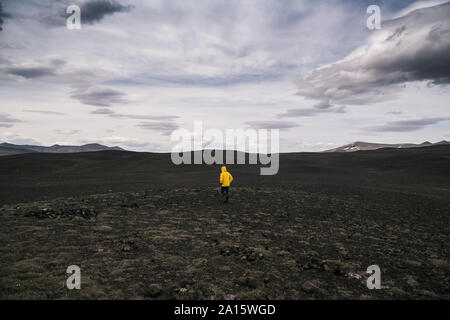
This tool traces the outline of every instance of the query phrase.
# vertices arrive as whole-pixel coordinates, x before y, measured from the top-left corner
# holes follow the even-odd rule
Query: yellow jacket
[[[232,175],[230,173],[226,171],[226,166],[222,166],[221,170],[222,170],[221,174],[220,175],[220,183],[222,187],[229,187],[233,179]]]

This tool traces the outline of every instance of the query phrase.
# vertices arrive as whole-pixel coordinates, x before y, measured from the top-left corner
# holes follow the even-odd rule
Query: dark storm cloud
[[[2,24],[3,26],[4,20],[3,22],[4,15],[2,7],[2,3],[0,1],[0,31],[4,30],[2,28]]]
[[[297,127],[300,126],[295,123],[296,122],[289,121],[285,121],[273,120],[271,121],[249,121],[245,122],[246,125],[251,128],[256,129],[276,129],[285,130]]]
[[[373,126],[365,129],[369,131],[384,132],[403,132],[414,131],[422,129],[427,126],[433,125],[437,124],[441,122],[450,120],[450,118],[425,118],[423,119],[405,120],[388,122],[383,125],[379,126]]]
[[[0,127],[10,128],[11,127],[15,124],[13,123],[21,122],[20,120],[13,118],[6,114],[0,114]]]
[[[106,15],[111,15],[115,13],[122,12],[126,12],[130,11],[133,7],[131,6],[126,6],[122,5],[116,1],[100,0],[91,0],[93,1],[88,1],[82,4],[80,8],[81,10],[81,15],[82,23],[86,23],[90,24],[101,21]]]
[[[334,103],[351,104],[369,104],[391,98],[399,91],[402,84],[415,81],[427,81],[431,84],[450,84],[450,2],[441,5],[416,10],[402,17],[384,22],[381,29],[372,33],[368,40],[366,45],[359,48],[343,59],[315,70],[298,82],[298,94],[307,98]]]
[[[57,58],[42,58],[36,60],[31,63],[20,64],[12,65],[7,61],[5,61],[4,66],[0,67],[0,71],[9,76],[16,77],[20,77],[28,80],[46,77],[54,76],[56,71],[58,71],[62,66],[66,64],[65,60]]]
[[[6,73],[11,75],[18,76],[22,77],[26,79],[33,79],[47,76],[54,75],[54,70],[53,68],[45,67],[23,67],[17,66],[19,67],[10,67],[5,69]]]
[[[70,97],[79,101],[84,104],[92,105],[96,106],[107,107],[116,104],[125,104],[129,102],[125,99],[126,95],[125,93],[112,89],[97,87],[90,87],[86,89],[80,89],[73,93]]]
[[[164,135],[169,135],[175,130],[179,128],[179,126],[175,123],[171,121],[163,121],[161,122],[142,122],[138,124],[138,127],[148,130],[157,131]]]
[[[4,23],[4,19],[6,18],[10,18],[10,15],[4,12],[3,8],[2,1],[0,1],[0,31],[4,30],[3,29],[2,27]]]
[[[42,9],[39,15],[39,21],[44,24],[53,27],[66,27],[66,20],[71,14],[67,14],[67,8],[71,5],[77,5],[80,7],[81,23],[90,24],[98,23],[107,16],[122,12],[128,12],[132,10],[134,6],[127,6],[121,5],[118,1],[106,0],[93,0],[82,2],[78,0],[60,0],[42,4]]]

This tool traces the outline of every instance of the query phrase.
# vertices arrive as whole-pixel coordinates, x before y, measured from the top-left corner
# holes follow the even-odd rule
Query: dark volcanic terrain
[[[443,145],[408,149],[385,149],[347,153],[301,153],[281,155],[279,175],[259,176],[259,165],[228,165],[235,179],[232,185],[230,203],[225,204],[218,192],[218,177],[220,166],[189,165],[175,166],[170,163],[170,155],[109,151],[90,153],[60,154],[32,153],[0,157],[0,298],[7,299],[222,299],[228,294],[243,299],[450,299],[449,239],[450,231],[450,146]],[[81,291],[65,289],[66,267],[74,264],[81,267]],[[370,290],[366,288],[367,266],[380,265],[382,290]]]

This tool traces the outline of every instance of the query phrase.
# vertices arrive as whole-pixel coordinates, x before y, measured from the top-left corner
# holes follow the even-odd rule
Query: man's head
[[[226,166],[222,166],[221,169],[222,172],[226,172],[227,170],[226,171]]]

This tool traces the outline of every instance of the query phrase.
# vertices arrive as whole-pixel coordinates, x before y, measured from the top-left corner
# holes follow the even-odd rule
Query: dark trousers
[[[225,196],[227,200],[229,197],[229,187],[221,187],[221,194]]]

